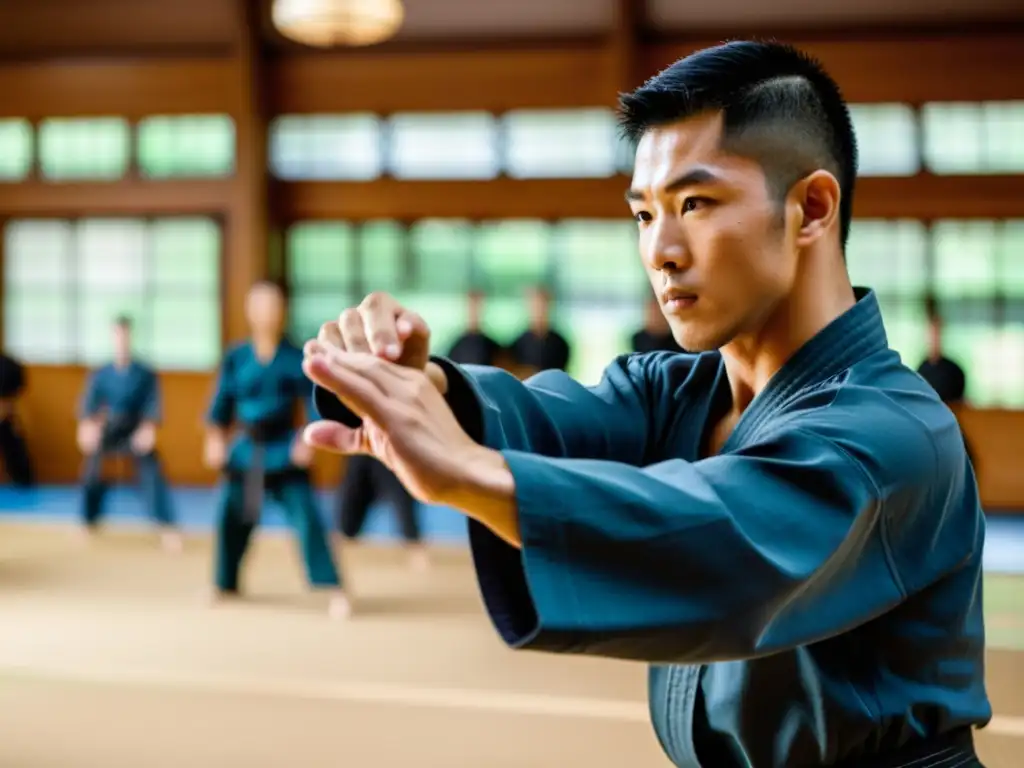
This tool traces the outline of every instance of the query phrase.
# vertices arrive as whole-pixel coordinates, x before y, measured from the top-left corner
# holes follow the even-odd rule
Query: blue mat
[[[79,518],[79,492],[76,488],[57,486],[25,491],[0,486],[0,519],[34,520],[41,522],[76,522]],[[986,571],[1024,574],[1024,515],[989,516],[984,557]],[[172,492],[177,516],[184,528],[196,531],[209,530],[212,526],[216,500],[216,490],[208,488],[175,488]],[[421,510],[421,524],[426,540],[448,543],[466,543],[466,523],[463,516],[447,508],[423,506]],[[108,495],[106,521],[111,524],[138,524],[147,522],[137,492],[131,488],[113,488]],[[367,520],[365,534],[367,538],[386,541],[399,539],[400,531],[387,505],[376,505]],[[287,525],[281,510],[268,501],[261,524],[270,528],[282,528]],[[326,524],[333,527],[333,493],[320,493],[321,510]]]
[[[40,487],[27,491],[0,486],[0,518],[46,522],[77,522],[79,518],[80,491],[73,487]],[[175,488],[172,492],[172,500],[177,518],[184,529],[196,531],[208,530],[212,527],[217,496],[213,488]],[[424,537],[432,541],[451,542],[465,542],[467,537],[465,517],[447,508],[422,506],[420,514],[421,526]],[[132,488],[112,488],[106,498],[104,524],[139,524],[147,521],[138,493]],[[388,505],[375,505],[371,510],[364,529],[367,539],[399,539],[400,531]],[[271,529],[287,527],[286,520],[278,506],[268,500],[260,524]],[[333,494],[320,493],[320,507],[325,524],[332,528],[336,525],[333,516]]]

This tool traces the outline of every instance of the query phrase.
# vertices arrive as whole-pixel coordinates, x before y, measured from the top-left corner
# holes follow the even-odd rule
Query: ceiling
[[[0,0],[0,55],[8,58],[133,53],[145,50],[212,49],[230,47],[239,35],[238,6],[242,0]],[[780,33],[792,30],[841,31],[845,28],[890,30],[899,26],[943,26],[1024,23],[1024,3],[1019,0],[867,0],[827,2],[804,0],[645,0],[644,27],[655,34],[674,35]],[[398,39],[407,41],[472,42],[500,39],[593,37],[609,31],[615,24],[617,0],[404,0],[407,18]],[[269,0],[250,0],[261,6],[264,39],[273,46],[287,45],[269,24]]]

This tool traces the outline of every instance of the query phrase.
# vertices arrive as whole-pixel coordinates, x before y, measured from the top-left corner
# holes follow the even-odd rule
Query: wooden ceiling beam
[[[521,218],[552,220],[567,218],[627,219],[629,212],[622,196],[630,181],[626,176],[603,179],[547,179],[519,180],[504,178],[487,181],[410,181],[387,179],[365,182],[279,182],[282,219],[288,221],[311,219],[359,220],[390,219],[410,221],[423,218],[466,218],[474,220]],[[1024,218],[1024,175],[990,176],[941,176],[921,174],[911,177],[889,178],[871,177],[859,179],[854,214],[857,218],[970,219]]]

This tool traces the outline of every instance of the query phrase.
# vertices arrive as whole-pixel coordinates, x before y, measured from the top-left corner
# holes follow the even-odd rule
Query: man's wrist
[[[446,503],[489,528],[496,534],[514,546],[520,546],[515,479],[502,454],[497,451],[477,445],[474,451],[460,462],[462,479],[455,487],[452,497]]]

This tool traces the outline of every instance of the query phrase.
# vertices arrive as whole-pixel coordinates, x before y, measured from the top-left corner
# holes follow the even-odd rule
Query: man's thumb
[[[361,453],[365,452],[361,428],[353,429],[333,421],[316,421],[305,427],[303,434],[304,441],[313,448],[346,455]]]

